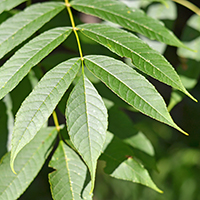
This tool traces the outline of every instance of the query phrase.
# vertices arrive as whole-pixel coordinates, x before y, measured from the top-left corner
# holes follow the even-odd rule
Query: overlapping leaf
[[[1,0],[0,5],[0,15],[3,11],[7,11],[15,7],[23,2],[28,1],[26,0],[14,0],[16,1],[10,0]]]
[[[86,166],[78,155],[62,141],[60,141],[59,145],[52,158],[50,162],[49,166],[54,168],[56,171],[52,172],[49,176],[49,180],[51,185],[51,190],[53,198],[53,199],[58,200],[64,199],[69,200],[77,200],[88,199],[86,200],[92,199],[92,195],[88,193],[90,193],[90,188],[91,186],[88,179],[88,183],[86,179],[87,175],[87,168]]]
[[[155,19],[152,18],[148,16],[143,12],[140,10],[135,9],[133,10],[124,4],[119,1],[113,0],[84,0],[86,1],[78,0],[74,0],[69,4],[71,4],[73,8],[85,13],[89,14],[94,15],[103,19],[106,20],[116,23],[128,29],[142,34],[150,38],[150,39],[154,39],[165,43],[171,45],[181,47],[185,47],[175,36],[172,32],[165,28],[163,24]]]
[[[16,116],[14,128],[12,141],[11,160],[11,166],[13,170],[14,165],[14,161],[17,155],[21,149],[35,137],[35,135],[46,121],[53,111],[63,95],[77,74],[80,67],[80,61],[78,58],[74,58],[60,64],[56,67],[51,70],[45,75],[23,103]]]
[[[0,168],[0,199],[4,199],[15,200],[21,195],[30,184],[38,173],[44,163],[50,152],[52,144],[57,134],[56,128],[46,128],[40,130],[32,141],[19,153],[16,159],[16,170],[17,174],[14,174],[11,170],[9,165],[10,163],[10,153],[6,154],[1,161]]]
[[[107,133],[106,141],[104,147],[104,151],[100,159],[106,161],[106,166],[104,170],[107,173],[111,176],[120,179],[138,183],[142,184],[155,190],[158,192],[162,192],[153,182],[146,169],[139,163],[134,159],[134,154],[132,150],[124,143],[116,137],[113,137],[115,136],[108,132]]]
[[[78,26],[82,32],[90,38],[105,46],[114,52],[121,56],[131,58],[136,67],[145,73],[185,93],[190,97],[194,99],[187,91],[182,84],[180,79],[178,75],[174,69],[166,59],[160,54],[156,51],[152,49],[146,44],[141,40],[132,34],[125,31],[107,25],[95,24],[85,24]]]
[[[65,8],[65,4],[57,2],[50,2],[46,3],[41,3],[30,6],[26,9],[10,18],[0,25],[0,58],[1,58],[7,53],[19,44],[25,40],[29,37],[36,31],[40,28],[47,22],[60,12],[62,10]],[[13,3],[17,1],[12,1]],[[6,5],[8,5],[7,3],[6,1]]]
[[[73,144],[86,163],[89,169],[91,175],[92,183],[92,191],[94,187],[95,174],[97,161],[97,160],[102,150],[104,142],[106,137],[107,121],[107,112],[104,104],[100,96],[94,87],[91,83],[86,77],[85,75],[82,75],[78,82],[71,93],[67,103],[66,111],[67,125],[70,138]]]
[[[72,31],[70,27],[64,27],[60,28],[56,28],[48,31],[42,34],[35,38],[25,45],[12,56],[0,69],[0,99],[2,98],[9,92],[21,81],[24,76],[26,76],[30,69],[43,59],[46,56],[61,43],[66,39],[71,32]]]
[[[113,91],[126,102],[131,105],[136,109],[145,114],[157,120],[167,124],[175,128],[183,133],[186,133],[176,125],[173,121],[167,110],[165,103],[163,99],[152,85],[142,76],[134,70],[127,65],[122,62],[106,56],[95,56],[91,55],[84,58],[84,61],[89,70],[101,80]]]

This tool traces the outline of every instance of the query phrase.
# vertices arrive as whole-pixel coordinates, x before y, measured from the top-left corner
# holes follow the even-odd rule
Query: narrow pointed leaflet
[[[96,16],[102,19],[110,21],[120,25],[123,27],[135,32],[141,33],[142,34],[149,38],[154,40],[154,39],[167,44],[175,46],[187,48],[186,46],[179,41],[173,33],[169,30],[159,21],[146,15],[142,10],[130,8],[128,7],[123,3],[119,1],[115,0],[83,0],[85,1],[79,0],[74,0],[70,3],[73,8],[82,12]]]
[[[55,28],[45,32],[35,38],[29,42],[16,52],[0,69],[0,99],[2,98],[9,92],[25,77],[32,67],[33,67],[37,64],[46,56],[60,44],[68,37],[72,30],[72,28],[70,27],[64,27],[60,28]]]
[[[169,85],[181,91],[187,95],[194,100],[195,100],[188,92],[183,85],[178,75],[174,69],[168,61],[160,54],[156,51],[152,49],[145,43],[134,35],[126,31],[106,25],[100,24],[85,24],[83,25],[77,26],[83,34],[101,44],[108,48],[112,51],[120,56],[125,57],[131,58],[134,65],[139,69],[145,73],[160,81]]]
[[[67,125],[68,130],[70,139],[77,150],[87,165],[89,169],[91,177],[92,182],[91,191],[93,191],[95,178],[95,175],[97,160],[102,151],[103,145],[106,138],[107,120],[107,111],[105,106],[100,96],[94,87],[84,74],[82,75],[71,93],[67,103],[66,111]]]
[[[10,168],[10,152],[5,155],[2,159],[0,165],[0,200],[14,200],[18,199],[21,194],[25,191],[34,179],[42,167],[45,161],[49,155],[52,149],[52,145],[57,135],[57,131],[55,127],[43,128],[37,133],[35,137],[18,155],[16,159],[16,170],[17,174],[13,173]]]
[[[15,47],[27,39],[47,22],[65,8],[65,4],[57,2],[48,2],[40,4],[42,3],[35,4],[20,12],[8,19],[0,25],[0,58],[1,58],[7,53]]]
[[[92,200],[92,194],[89,194],[90,192],[91,187],[90,180],[88,182],[86,181],[87,173],[87,168],[85,164],[77,154],[69,147],[62,141],[61,140],[49,164],[49,167],[54,167],[55,171],[49,174],[49,179],[51,188],[51,192],[54,200],[59,200],[63,199],[70,200],[81,200],[83,199]],[[84,184],[87,183],[86,185]]]
[[[170,115],[167,110],[164,100],[156,90],[152,84],[148,82],[145,78],[130,67],[122,62],[112,58],[105,56],[95,56],[92,55],[84,57],[85,64],[89,70],[110,88],[114,92],[125,101],[136,109],[144,114],[175,128],[181,132],[188,135],[174,123]]]
[[[35,135],[41,128],[48,118],[52,113],[58,103],[73,80],[78,72],[81,63],[79,58],[74,58],[60,64],[45,74],[45,75],[34,89],[25,100],[22,104],[18,112],[17,113],[15,122],[14,127],[12,140],[11,161],[11,167],[14,172],[14,161],[17,155],[23,147],[31,141],[35,136]]]

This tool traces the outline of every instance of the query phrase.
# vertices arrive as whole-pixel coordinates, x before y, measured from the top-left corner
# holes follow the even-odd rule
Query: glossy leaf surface
[[[118,1],[114,0],[84,0],[86,1],[78,0],[74,0],[69,4],[71,4],[73,8],[85,13],[89,14],[94,15],[101,18],[118,24],[125,28],[126,28],[132,31],[140,33],[150,38],[150,39],[154,39],[170,45],[181,47],[185,47],[175,36],[170,30],[166,29],[162,23],[146,15],[143,11],[136,9],[132,9],[128,7],[124,4]]]
[[[60,64],[51,70],[47,73],[45,75],[34,89],[25,100],[17,113],[14,128],[12,141],[11,160],[11,167],[14,168],[14,161],[17,155],[22,148],[34,138],[37,132],[41,129],[42,125],[46,122],[48,118],[52,113],[56,106],[67,89],[77,74],[80,67],[80,61],[77,57],[67,61]]]
[[[41,129],[37,134],[33,140],[19,153],[17,157],[15,162],[16,166],[15,171],[16,169],[17,174],[15,174],[11,171],[10,164],[10,153],[7,153],[2,159],[0,165],[0,199],[4,199],[15,200],[21,195],[30,184],[38,173],[44,163],[50,152],[52,143],[55,139],[57,132],[54,127],[50,128]]]
[[[163,99],[152,85],[142,76],[134,70],[127,65],[122,62],[106,56],[96,56],[90,55],[92,56],[86,56],[84,59],[86,65],[92,73],[96,76],[102,81],[114,92],[125,101],[144,114],[149,116],[157,120],[167,124],[175,128],[183,133],[186,133],[178,127],[173,121],[167,110],[165,103]]]
[[[85,199],[89,200],[92,199],[92,195],[89,194],[91,186],[89,182],[86,181],[87,169],[86,165],[84,163],[78,155],[69,147],[62,141],[60,141],[59,145],[56,150],[49,164],[49,166],[54,168],[56,170],[50,174],[49,175],[49,179],[51,186],[51,190],[53,197],[53,199],[58,200],[62,199],[71,200],[80,200]]]
[[[89,169],[91,175],[92,183],[92,189],[93,191],[97,160],[102,151],[103,145],[106,137],[107,121],[107,111],[105,106],[100,96],[94,87],[84,74],[82,75],[78,82],[71,93],[67,103],[66,111],[67,125],[70,138],[73,144],[87,165]]]
[[[33,67],[39,62],[46,56],[61,43],[66,39],[71,32],[71,28],[67,27],[63,27],[61,28],[56,28],[48,31],[42,34],[35,38],[25,45],[12,56],[0,69],[0,99],[6,95],[9,92],[24,78],[32,67]]]
[[[47,2],[49,3],[35,4],[29,7],[23,11],[15,15],[4,22],[0,25],[0,58],[1,58],[7,53],[19,44],[25,40],[29,37],[45,24],[47,22],[62,10],[66,7],[63,3],[53,2]]]

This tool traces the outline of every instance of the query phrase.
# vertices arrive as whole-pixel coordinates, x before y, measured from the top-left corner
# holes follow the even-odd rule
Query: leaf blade
[[[16,1],[8,0],[4,0],[0,2],[1,3],[0,10],[0,15],[3,11],[7,11],[11,9],[24,2],[28,0],[14,0]]]
[[[43,59],[46,56],[61,43],[66,39],[71,32],[72,31],[70,27],[65,27],[61,28],[56,28],[45,32],[32,40],[15,53],[0,69],[0,99],[2,98],[9,92],[21,81],[24,76],[26,76],[30,69]]]
[[[182,83],[178,75],[174,69],[166,59],[160,54],[156,51],[150,48],[149,46],[132,34],[127,32],[107,25],[95,24],[85,24],[76,27],[81,28],[81,32],[85,35],[92,39],[108,48],[112,51],[120,56],[125,57],[131,58],[135,66],[140,70],[156,79],[169,85],[181,91],[191,98],[196,101],[189,93],[185,88]]]
[[[100,159],[106,161],[106,166],[104,169],[105,173],[109,174],[112,177],[123,180],[139,183],[146,186],[151,188],[160,193],[162,193],[162,192],[154,183],[149,175],[148,171],[138,162],[135,160],[134,156],[134,152],[124,143],[118,138],[109,132],[107,132],[107,135],[103,153]]]
[[[163,99],[155,89],[152,84],[151,84],[142,76],[134,70],[127,65],[122,62],[106,56],[94,56],[85,56],[84,61],[89,70],[103,82],[113,91],[126,102],[144,114],[149,116],[174,128],[187,135],[184,131],[177,126],[173,121],[167,110],[165,103]]]
[[[0,25],[0,58],[1,58],[7,53],[22,42],[28,38],[36,31],[40,28],[47,22],[62,10],[65,8],[65,4],[56,2],[46,2],[48,3],[43,3],[35,4],[29,7],[23,11],[15,15],[4,22]],[[16,1],[11,1],[14,2]]]
[[[107,112],[104,104],[100,96],[94,87],[86,77],[85,75],[82,75],[78,82],[71,93],[67,103],[66,112],[67,123],[68,131],[70,138],[73,144],[87,165],[90,171],[92,184],[91,185],[91,191],[93,191],[95,178],[95,175],[97,160],[101,152],[106,137],[107,121]]]
[[[36,136],[19,154],[16,159],[16,171],[19,173],[15,174],[10,170],[10,153],[6,154],[3,158],[0,165],[0,198],[3,199],[15,200],[20,196],[33,180],[41,168],[49,154],[51,148],[49,149],[56,137],[57,133],[56,129],[54,128],[49,128],[41,129]]]
[[[89,182],[85,188],[84,184],[87,173],[87,168],[83,162],[77,154],[62,141],[60,141],[59,145],[56,150],[49,164],[49,167],[52,167],[57,170],[48,175],[51,186],[51,191],[54,199],[56,200],[65,199],[72,200],[89,199],[87,200],[92,199],[92,195],[89,194],[90,190],[90,184]],[[82,191],[84,187],[84,191],[82,193]],[[65,185],[64,189],[63,185]]]
[[[45,74],[45,75],[34,89],[25,100],[17,113],[15,122],[14,126],[12,142],[11,159],[11,168],[14,169],[14,161],[17,155],[24,146],[32,140],[51,114],[60,100],[64,93],[67,89],[77,74],[80,67],[80,61],[78,58],[74,58],[60,64]]]
[[[164,27],[163,23],[146,15],[143,11],[135,9],[134,10],[128,7],[124,4],[121,2],[113,0],[87,0],[83,1],[79,0],[74,0],[69,4],[71,4],[73,8],[86,13],[89,14],[94,15],[101,18],[118,24],[125,28],[126,28],[132,31],[140,33],[154,40],[154,39],[165,43],[174,46],[182,47],[187,48],[184,44],[181,43],[171,31]]]

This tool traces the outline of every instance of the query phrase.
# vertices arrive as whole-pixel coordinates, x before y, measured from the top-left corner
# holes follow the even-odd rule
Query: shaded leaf
[[[50,182],[52,195],[54,200],[59,200],[63,199],[70,200],[92,199],[92,195],[89,194],[91,185],[87,181],[86,183],[87,168],[86,166],[78,155],[69,147],[62,141],[60,141],[59,145],[56,150],[49,164],[49,166],[55,169],[55,171],[50,174],[49,175],[49,180]]]
[[[177,12],[175,3],[172,1],[167,1],[167,5],[167,6],[163,4],[164,5],[158,4],[156,5],[154,4],[148,8],[147,14],[152,17],[158,19],[164,19],[175,20],[177,17]],[[166,2],[165,0],[164,1]]]
[[[92,183],[92,187],[91,191],[93,190],[94,186],[96,166],[98,157],[101,153],[106,136],[107,122],[107,113],[106,108],[100,96],[94,87],[84,74],[82,75],[78,82],[71,93],[68,100],[66,109],[66,113],[68,132],[71,140],[73,144],[87,165],[89,169],[91,175]]]
[[[11,164],[12,170],[14,167],[14,161],[17,155],[22,148],[34,138],[37,132],[41,129],[42,125],[46,122],[48,118],[52,113],[56,106],[67,89],[77,74],[80,67],[80,61],[77,57],[67,61],[60,64],[45,74],[45,75],[34,89],[25,100],[22,104],[16,116],[14,128],[12,141],[11,160]]]
[[[186,134],[183,130],[178,127],[173,121],[167,110],[165,103],[163,99],[153,86],[153,85],[148,82],[145,78],[127,65],[122,62],[106,56],[91,56],[93,55],[84,57],[84,62],[91,72],[95,75],[103,82],[114,92],[125,101],[144,114],[149,116],[157,120],[167,124],[175,128],[181,132]]]
[[[114,0],[84,0],[86,1],[78,0],[74,0],[70,3],[73,8],[85,13],[89,14],[94,15],[101,18],[118,24],[125,28],[126,28],[132,31],[140,33],[154,40],[154,39],[165,43],[171,45],[181,47],[185,47],[176,37],[171,31],[164,27],[163,23],[146,15],[143,11],[136,9],[132,9],[128,7],[124,4],[118,1]]]
[[[177,70],[185,88],[189,90],[193,89],[198,82],[198,79],[200,75],[200,68],[196,66],[200,65],[198,64],[200,63],[193,60],[186,60],[186,62],[183,61],[186,59],[182,59],[182,65],[180,66],[178,66]],[[168,107],[168,109],[169,111],[184,98],[184,94],[176,90],[172,90],[170,101]]]
[[[3,11],[7,11],[17,6],[23,2],[28,1],[26,0],[13,0],[15,1],[11,0],[1,0],[0,5],[0,15]]]
[[[9,165],[10,163],[10,153],[6,154],[1,161],[0,168],[0,199],[5,199],[14,200],[18,198],[25,190],[30,184],[38,173],[44,163],[50,152],[52,144],[57,134],[56,128],[48,128],[42,129],[38,132],[36,136],[18,155],[16,159],[16,170],[17,174],[14,174],[11,170]]]
[[[1,58],[7,53],[22,42],[28,38],[36,31],[40,28],[62,10],[65,8],[65,4],[58,2],[48,2],[46,3],[40,3],[30,6],[26,9],[10,18],[0,25],[0,58]],[[14,2],[16,1],[11,1]]]
[[[64,27],[60,28],[56,28],[48,31],[42,34],[35,38],[25,45],[14,54],[0,69],[0,99],[3,97],[9,92],[22,80],[24,76],[26,76],[30,69],[43,59],[46,56],[61,43],[66,39],[71,32],[72,31],[70,27]]]
[[[115,106],[111,107],[113,108],[110,108],[108,113],[109,117],[109,125],[108,130],[111,132],[125,143],[129,145],[131,147],[135,157],[141,161],[144,166],[153,169],[157,170],[157,168],[154,156],[154,151],[153,147],[151,143],[148,139],[142,132],[137,129],[129,117],[123,112]]]
[[[193,59],[197,61],[200,61],[200,37],[196,38],[193,40],[189,42],[185,42],[185,43],[187,46],[196,50],[196,52],[193,52],[183,48],[179,48],[177,53],[179,53],[177,54],[181,57]]]
[[[106,166],[103,170],[112,177],[120,179],[138,183],[142,184],[155,190],[162,193],[163,192],[159,189],[157,187],[153,182],[146,169],[139,163],[135,160],[133,151],[124,143],[119,139],[118,138],[113,136],[111,133],[107,132],[106,142],[105,143],[104,147],[104,151],[100,159],[106,161]]]
[[[105,46],[114,52],[123,57],[127,57],[132,59],[132,61],[136,67],[145,73],[160,81],[165,83],[181,91],[186,94],[190,97],[193,98],[186,90],[182,84],[180,79],[178,75],[174,69],[166,59],[160,54],[156,51],[152,49],[146,44],[141,40],[132,34],[120,29],[115,28],[107,25],[95,24],[85,24],[77,27],[81,28],[81,32],[92,39]]]

